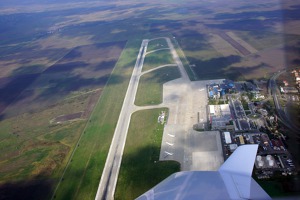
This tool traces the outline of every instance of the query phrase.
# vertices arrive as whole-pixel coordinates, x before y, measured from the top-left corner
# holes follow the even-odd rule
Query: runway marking
[[[171,146],[175,145],[174,144],[167,142],[165,143]]]
[[[166,151],[164,152],[168,155],[172,155],[174,154]]]
[[[204,91],[204,88],[198,90],[201,91],[199,92]]]
[[[167,134],[171,137],[175,137],[175,135]]]
[[[179,107],[179,105],[178,107],[179,101],[177,101],[176,108],[176,112],[174,122],[174,124],[177,124],[177,119]]]
[[[119,173],[127,135],[130,122],[130,116],[132,112],[132,105],[133,107],[138,86],[139,76],[141,73],[142,68],[148,43],[148,40],[143,40],[135,65],[133,69],[127,89],[123,104],[120,112],[119,117],[114,134],[106,160],[98,188],[95,199],[98,200],[106,199],[107,200],[113,200],[114,195]]]

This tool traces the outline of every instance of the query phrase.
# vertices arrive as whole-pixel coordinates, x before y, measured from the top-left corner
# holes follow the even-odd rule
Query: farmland
[[[100,179],[102,170],[127,87],[128,82],[137,54],[138,48],[142,39],[150,39],[158,37],[167,37],[171,38],[188,74],[192,80],[223,78],[238,80],[268,78],[273,72],[281,70],[283,66],[291,66],[299,64],[299,3],[289,0],[280,3],[269,0],[263,2],[256,0],[249,2],[228,0],[220,2],[204,1],[200,3],[194,0],[182,1],[177,0],[142,2],[136,0],[114,1],[98,1],[68,0],[64,1],[32,0],[26,2],[18,0],[0,1],[0,142],[1,155],[0,160],[0,195],[14,200],[20,196],[26,199],[49,199],[56,188],[55,199],[93,199]],[[178,70],[174,67],[167,67],[143,74],[136,100],[136,105],[152,105],[161,103],[162,83],[178,77]],[[170,64],[174,62],[167,48],[146,55],[144,71],[166,64]],[[164,39],[150,40],[147,52],[168,47]],[[251,46],[258,51],[242,54],[231,44]],[[216,46],[211,40],[211,35],[220,35],[219,32],[231,33],[220,42]],[[236,37],[242,39],[244,43],[235,44]],[[225,56],[220,52],[226,52],[231,55]],[[132,195],[139,193],[133,190]],[[133,116],[139,116],[142,111]]]
[[[55,199],[92,199],[96,193],[101,175],[114,131],[125,94],[126,90],[132,70],[131,66],[133,66],[136,58],[132,55],[137,55],[138,50],[136,47],[138,46],[139,40],[127,43],[126,48],[123,52],[101,96],[100,100],[96,106],[86,126],[82,136],[78,144],[79,145],[71,159],[63,176],[55,194]],[[83,148],[87,146],[91,148]]]
[[[14,188],[22,187],[20,195],[28,194],[28,199],[32,199],[27,191],[43,186],[44,193],[39,193],[40,196],[34,196],[34,198],[50,198],[51,194],[62,174],[69,157],[74,150],[79,137],[82,133],[89,117],[109,77],[117,84],[122,78],[117,76],[113,77],[110,74],[126,42],[113,42],[111,43],[105,43],[80,46],[73,49],[57,62],[39,73],[31,74],[32,72],[27,70],[19,71],[17,75],[1,79],[4,87],[1,88],[2,114],[3,119],[0,124],[1,149],[3,153],[1,157],[0,174],[2,183],[10,182],[2,185],[3,192],[8,192],[9,198],[15,198],[7,190]],[[25,182],[21,180],[32,180],[32,181]],[[48,180],[45,181],[46,176]]]
[[[30,76],[35,76],[30,79],[21,79],[17,75],[16,81],[26,80],[18,84],[12,83],[7,85],[2,90],[10,92],[8,93],[14,96],[6,100],[9,96],[8,94],[3,100],[10,103],[13,101],[15,105],[5,111],[5,115],[10,116],[16,115],[16,114],[36,109],[36,107],[47,106],[53,104],[63,98],[66,98],[76,91],[84,91],[92,90],[96,88],[102,88],[105,84],[111,72],[124,45],[124,42],[118,42],[114,43],[107,43],[81,46],[73,49],[55,64],[49,67],[44,71],[38,74],[28,75],[21,75],[25,77]],[[4,91],[3,96],[7,94]],[[7,106],[9,105],[3,103],[3,104]]]

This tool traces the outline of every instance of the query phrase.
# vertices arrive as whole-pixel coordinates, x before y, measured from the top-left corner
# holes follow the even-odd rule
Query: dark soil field
[[[98,89],[100,90],[98,90],[93,94],[90,96],[89,101],[86,108],[85,109],[81,116],[82,118],[86,118],[87,119],[90,115],[92,112],[95,106],[98,101],[101,94],[102,90]]]
[[[14,183],[10,183],[2,185],[0,185],[0,199],[2,200],[13,199],[18,200],[16,199],[40,200],[40,197],[50,192],[53,184],[51,181],[39,180],[30,180],[28,181],[21,181]]]
[[[54,123],[62,123],[76,119],[80,118],[81,117],[83,112],[79,112],[70,114],[66,115],[63,115],[55,118],[53,122]]]
[[[33,111],[41,106],[48,106],[55,103],[71,94],[72,92],[84,90],[100,88],[104,87],[117,60],[126,42],[116,42],[112,43],[108,43],[82,46],[74,49],[55,64],[46,69],[45,71],[39,74],[29,75],[23,75],[24,79],[14,78],[9,83],[5,84],[9,86],[11,82],[12,87],[3,89],[3,98],[1,99],[6,107],[10,104],[11,105],[3,115],[7,117],[14,116],[23,112]],[[4,95],[9,91],[10,95]]]
[[[11,77],[1,78],[0,81],[0,114],[4,111],[9,104],[16,100],[16,99],[19,95],[21,93],[33,82],[37,79],[40,74],[29,74],[27,75],[23,75]]]

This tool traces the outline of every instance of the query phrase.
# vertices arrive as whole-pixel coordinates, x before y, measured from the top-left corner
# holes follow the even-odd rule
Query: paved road
[[[235,121],[237,126],[239,127],[237,127],[240,131],[241,129],[241,125],[239,119],[238,121],[238,116],[237,111],[231,96],[229,96],[229,100],[232,108],[233,108]]]
[[[110,200],[114,199],[114,194],[118,177],[120,167],[128,129],[133,108],[139,80],[148,44],[148,40],[143,40],[137,59],[129,84],[122,108],[115,131],[114,135],[107,158],[98,189],[95,200]]]
[[[276,79],[282,74],[286,72],[286,70],[280,71],[282,72],[277,73],[270,78],[268,88],[270,97],[272,95],[274,101],[275,107],[277,111],[278,116],[282,122],[284,124],[293,131],[295,132],[299,132],[300,130],[300,128],[296,126],[292,123],[291,123],[289,119],[286,115],[284,111],[281,107],[279,101],[277,97],[277,90]]]

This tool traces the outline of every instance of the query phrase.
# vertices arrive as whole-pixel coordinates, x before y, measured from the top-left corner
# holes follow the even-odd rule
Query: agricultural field
[[[177,66],[167,66],[169,67],[165,67],[152,71],[141,76],[139,84],[135,101],[135,104],[139,106],[152,105],[156,105],[162,103],[163,93],[163,84],[167,82],[181,77],[179,70]]]
[[[233,56],[224,57],[213,48],[209,43],[209,36],[197,33],[192,33],[194,34],[189,34],[185,35],[177,36],[178,43],[184,52],[187,60],[194,73],[195,73],[198,80],[207,80],[211,79],[224,78],[224,76],[227,78],[235,79],[235,77],[239,77],[241,75],[235,71],[227,72],[226,68],[236,61],[240,60],[239,56]],[[190,79],[193,73],[189,73]],[[227,74],[231,72],[233,74]]]
[[[29,199],[34,199],[45,198],[50,195],[55,183],[55,179],[60,177],[66,163],[66,158],[70,157],[70,152],[74,149],[75,144],[85,125],[86,119],[60,124],[49,124],[50,119],[54,118],[58,115],[85,109],[88,103],[89,95],[84,95],[74,99],[67,100],[38,112],[34,113],[27,113],[1,121],[0,123],[1,151],[0,175],[1,183],[0,190],[1,195],[10,199],[18,199],[22,198]],[[37,191],[32,193],[29,191]],[[18,191],[17,193],[11,191]]]
[[[39,74],[22,75],[23,79],[19,77],[14,78],[15,82],[7,83],[3,89],[2,87],[2,105],[7,107],[13,101],[13,106],[8,107],[4,114],[6,117],[13,116],[17,114],[35,110],[41,107],[45,107],[55,103],[64,98],[71,97],[74,92],[79,91],[88,91],[104,87],[117,60],[124,46],[125,42],[116,42],[114,43],[106,43],[81,46],[73,49],[65,56],[56,63]]]
[[[162,111],[168,113],[168,109],[164,108],[156,108],[158,109],[144,110],[135,112],[132,116],[127,138],[117,185],[115,199],[134,199],[136,198],[148,190],[173,173],[180,171],[180,164],[174,161],[159,161],[160,149],[164,125],[157,122],[157,118]]]
[[[24,199],[48,199],[54,196],[58,199],[69,199],[75,196],[79,199],[93,199],[100,179],[105,160],[124,97],[129,79],[142,39],[170,36],[191,80],[226,78],[237,80],[268,78],[272,73],[285,67],[299,65],[299,43],[300,39],[299,26],[299,2],[288,0],[281,3],[268,0],[263,2],[256,0],[250,2],[229,0],[219,2],[190,0],[186,1],[166,1],[156,0],[149,2],[141,2],[137,0],[111,1],[98,1],[68,0],[64,1],[34,0],[26,1],[16,0],[0,1],[0,144],[1,154],[0,171],[0,195],[14,200],[20,196]],[[136,103],[142,105],[158,104],[161,100],[161,87],[164,82],[178,77],[178,70],[173,67],[152,71],[142,77]],[[152,69],[160,65],[174,63],[169,50],[160,50],[146,56],[144,70]],[[223,56],[222,47],[232,44],[237,37],[249,45],[258,50],[249,54]],[[209,39],[212,34],[217,35],[221,32],[235,34],[222,41],[227,45],[213,46]],[[148,52],[167,47],[164,39],[149,41]],[[152,91],[154,95],[147,96],[146,90]]]
[[[115,42],[81,46],[73,49],[55,64],[49,67],[44,71],[37,74],[27,74],[15,76],[7,78],[3,88],[1,88],[3,110],[0,125],[1,149],[3,153],[1,160],[0,169],[1,183],[10,182],[3,185],[4,191],[8,184],[17,189],[22,186],[22,191],[27,194],[26,189],[39,188],[39,184],[48,179],[45,190],[49,193],[44,193],[42,196],[50,198],[51,192],[57,183],[61,176],[69,158],[74,150],[77,142],[84,129],[92,111],[109,77],[118,80],[118,77],[112,77],[110,74],[126,42]],[[28,188],[17,181],[26,179],[33,179],[33,183],[29,182]],[[20,80],[20,76],[25,77]],[[19,192],[21,196],[25,194]],[[10,180],[14,180],[12,184]]]
[[[111,75],[98,103],[95,108],[85,128],[72,157],[69,161],[65,172],[61,179],[54,195],[55,199],[93,199],[95,196],[110,145],[118,118],[129,81],[136,57],[141,40],[134,40],[128,42],[114,70]]]
[[[27,199],[50,199],[52,194],[79,139],[109,77],[117,82],[122,81],[121,77],[114,77],[110,75],[125,45],[124,41],[91,44],[79,41],[77,45],[64,43],[66,48],[61,51],[53,48],[53,60],[49,61],[50,57],[42,51],[30,49],[27,44],[19,48],[7,48],[12,51],[4,51],[4,46],[0,61],[4,61],[13,56],[21,60],[24,59],[18,55],[22,53],[29,60],[40,63],[40,65],[23,65],[16,59],[13,68],[6,70],[8,66],[4,65],[5,70],[1,71],[0,102],[1,111],[0,132],[2,157],[1,155],[0,173],[1,181],[0,192],[1,196],[10,199],[22,198]],[[32,42],[50,49],[50,42],[54,39],[42,38],[41,40]],[[51,43],[55,46],[64,45]],[[45,59],[38,58],[45,55]],[[15,193],[10,191],[20,191]],[[30,192],[32,190],[37,192]]]

